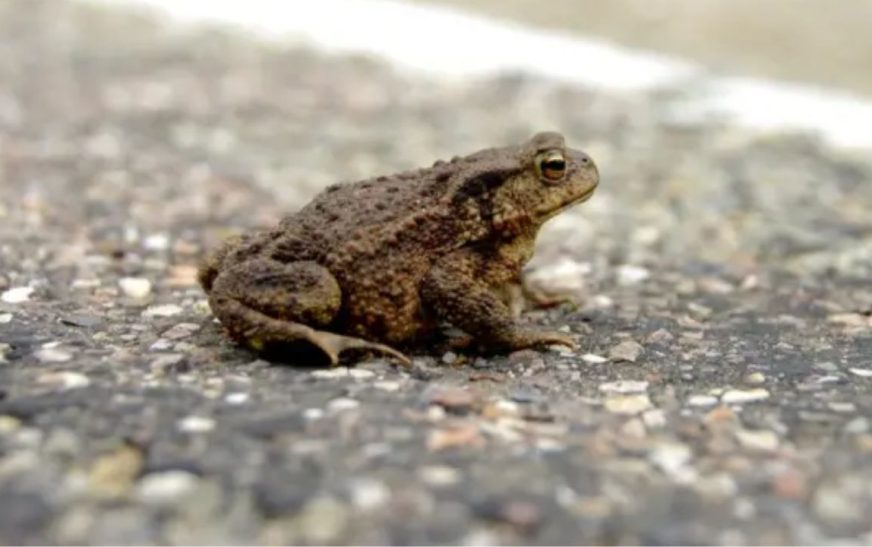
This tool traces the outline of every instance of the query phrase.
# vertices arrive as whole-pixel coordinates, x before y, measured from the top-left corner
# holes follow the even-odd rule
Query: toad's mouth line
[[[598,186],[595,186],[577,198],[558,207],[544,214],[543,220],[548,220],[566,210],[590,199]]]

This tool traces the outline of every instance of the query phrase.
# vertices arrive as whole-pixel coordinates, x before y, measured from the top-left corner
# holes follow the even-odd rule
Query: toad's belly
[[[367,339],[393,344],[411,343],[432,333],[437,325],[427,317],[426,310],[420,298],[418,289],[423,273],[406,270],[402,272],[388,268],[369,277],[340,280],[343,296],[343,304],[334,326],[338,331]]]
[[[338,331],[371,340],[394,344],[410,343],[431,333],[436,325],[429,320],[417,293],[405,293],[394,296],[387,296],[369,291],[351,291],[344,299],[343,306],[335,325]]]

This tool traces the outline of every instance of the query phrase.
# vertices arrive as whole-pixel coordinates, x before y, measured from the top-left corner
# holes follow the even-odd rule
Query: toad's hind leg
[[[326,354],[332,365],[336,365],[342,352],[349,349],[368,350],[393,356],[404,365],[411,364],[406,356],[387,346],[316,329],[328,326],[338,313],[341,305],[341,291],[334,277],[323,267],[313,262],[301,262],[283,263],[271,260],[255,259],[234,266],[222,272],[215,278],[209,291],[209,303],[213,312],[234,339],[257,351],[268,351],[299,342],[311,343]]]

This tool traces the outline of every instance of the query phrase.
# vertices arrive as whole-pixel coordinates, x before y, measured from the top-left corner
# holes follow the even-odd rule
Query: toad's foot
[[[381,344],[369,342],[359,338],[346,336],[324,331],[319,331],[312,329],[310,333],[306,336],[307,340],[316,346],[324,352],[330,360],[331,366],[337,366],[339,361],[339,356],[343,351],[351,349],[356,350],[367,350],[391,356],[397,360],[402,365],[407,368],[411,367],[411,360],[404,354],[388,346]]]

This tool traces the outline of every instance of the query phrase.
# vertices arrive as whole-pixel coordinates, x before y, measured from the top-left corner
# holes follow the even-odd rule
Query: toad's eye
[[[537,161],[537,167],[540,175],[549,181],[555,182],[560,180],[564,177],[566,170],[566,161],[564,155],[561,151],[553,150],[539,154]]]

